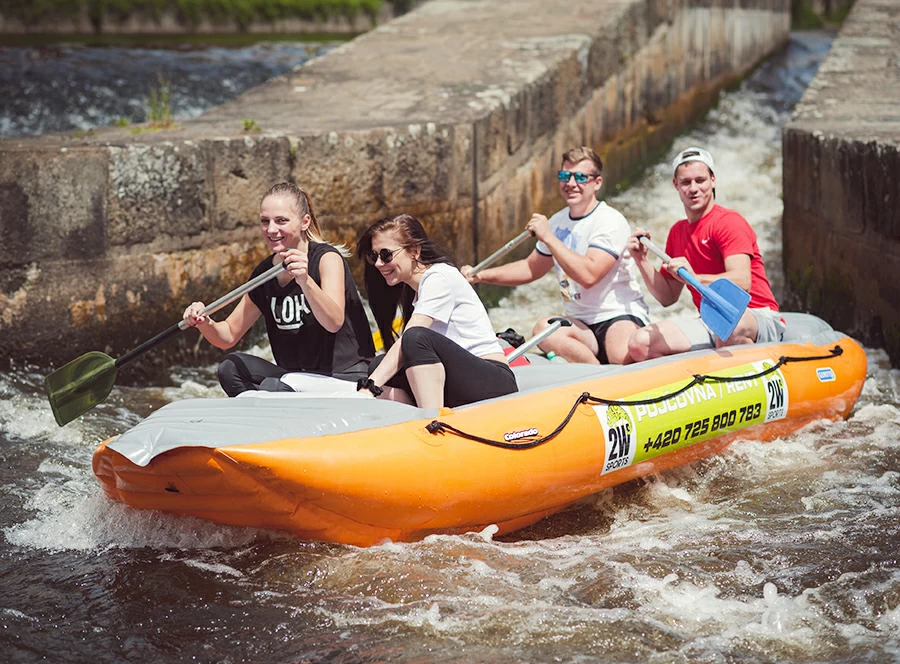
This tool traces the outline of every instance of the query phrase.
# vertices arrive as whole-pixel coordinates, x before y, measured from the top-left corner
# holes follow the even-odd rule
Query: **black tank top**
[[[286,286],[279,286],[276,277],[249,292],[250,299],[262,313],[276,364],[280,367],[292,371],[302,371],[328,375],[344,372],[363,359],[374,357],[375,351],[369,326],[358,291],[346,261],[341,256],[344,270],[345,313],[343,325],[337,333],[328,332],[316,319],[306,301],[301,287],[292,279]],[[322,243],[310,242],[308,249],[308,275],[321,287],[320,262],[325,254],[331,252],[339,253],[333,246]],[[253,278],[273,267],[273,255],[261,262],[253,271]]]

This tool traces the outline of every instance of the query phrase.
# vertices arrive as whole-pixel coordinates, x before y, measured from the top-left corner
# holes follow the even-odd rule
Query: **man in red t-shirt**
[[[750,293],[752,299],[730,338],[724,341],[717,339],[700,318],[662,321],[636,330],[629,339],[629,354],[632,362],[694,350],[730,345],[782,341],[785,325],[779,314],[779,307],[772,293],[754,231],[739,213],[716,204],[713,156],[703,148],[691,147],[679,153],[673,162],[673,183],[680,196],[687,218],[676,223],[670,230],[665,251],[673,259],[656,271],[648,257],[648,250],[638,239],[651,234],[638,227],[630,238],[627,246],[651,294],[665,307],[677,302],[685,283],[676,273],[683,266],[705,286],[724,277]],[[702,297],[692,289],[693,302],[699,308]]]

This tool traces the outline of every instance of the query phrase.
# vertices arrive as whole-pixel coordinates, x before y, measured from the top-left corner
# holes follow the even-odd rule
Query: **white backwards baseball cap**
[[[690,147],[678,153],[672,163],[673,173],[677,172],[678,167],[683,164],[695,161],[701,162],[708,166],[711,173],[714,173],[714,162],[712,156],[708,151],[698,147]]]

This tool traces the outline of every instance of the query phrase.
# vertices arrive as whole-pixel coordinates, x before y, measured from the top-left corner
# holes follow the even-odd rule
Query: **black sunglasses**
[[[597,177],[600,175],[598,174],[587,174],[578,172],[574,172],[563,170],[558,171],[558,178],[560,182],[567,183],[573,175],[577,184],[583,184],[587,182],[592,178]]]
[[[382,248],[378,253],[373,250],[366,251],[364,255],[368,263],[374,266],[379,258],[380,258],[383,264],[387,264],[391,262],[395,254],[403,249],[403,247],[394,250],[390,250],[386,248]]]

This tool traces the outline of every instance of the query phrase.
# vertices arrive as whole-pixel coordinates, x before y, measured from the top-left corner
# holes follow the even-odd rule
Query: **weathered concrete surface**
[[[870,344],[887,348],[894,363],[900,362],[900,153],[900,4],[893,0],[857,0],[831,50],[797,108],[794,120],[784,129],[784,191],[783,256],[789,306],[818,313],[839,328]]]
[[[37,139],[0,141],[0,229],[11,241],[0,246],[0,355],[64,361],[87,347],[121,352],[172,322],[193,298],[209,300],[236,286],[263,252],[254,220],[261,193],[274,182],[291,177],[310,191],[323,225],[332,238],[352,244],[361,229],[381,215],[403,211],[419,215],[434,236],[468,262],[484,256],[517,232],[534,209],[549,212],[561,206],[554,174],[563,151],[572,145],[590,144],[606,156],[608,186],[662,147],[726,85],[734,82],[788,37],[788,0],[616,0],[548,3],[543,0],[433,0],[413,12],[173,130],[133,134],[130,129],[104,129],[89,137],[47,136]],[[254,120],[262,131],[246,134],[242,119]]]

